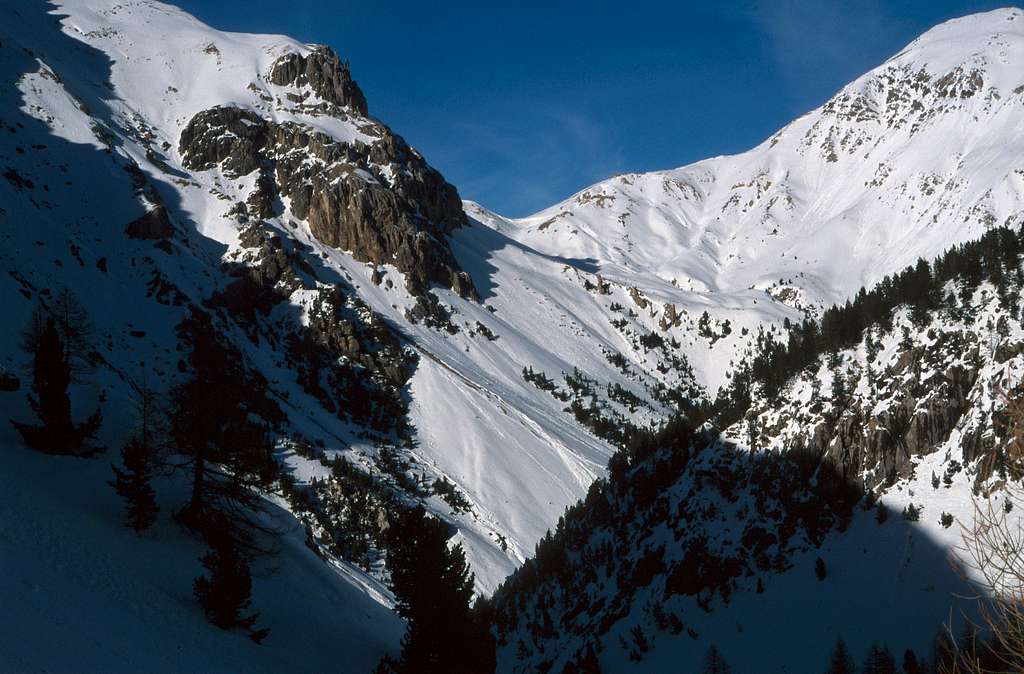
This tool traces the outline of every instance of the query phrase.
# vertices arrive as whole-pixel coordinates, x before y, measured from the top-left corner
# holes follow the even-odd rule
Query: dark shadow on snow
[[[592,258],[568,258],[542,253],[505,235],[469,216],[469,227],[454,231],[450,238],[450,243],[454,254],[459,264],[471,277],[482,301],[495,297],[497,289],[494,277],[498,270],[490,261],[495,252],[507,248],[516,249],[526,254],[540,258],[556,264],[565,265],[586,273],[595,274],[600,272],[598,261]]]
[[[824,671],[831,648],[840,635],[859,660],[872,643],[886,644],[900,657],[907,647],[930,657],[930,643],[948,619],[962,625],[961,610],[974,615],[977,589],[964,581],[952,563],[950,552],[898,511],[887,511],[882,519],[872,499],[819,456],[795,451],[784,455],[745,452],[710,431],[696,431],[676,422],[650,439],[638,439],[610,460],[608,481],[598,480],[585,500],[570,508],[553,534],[539,543],[534,556],[494,595],[499,645],[533,654],[516,671],[578,671],[589,651],[635,651],[631,657],[667,666],[687,650],[699,659],[714,642],[737,671],[752,671],[746,653],[798,654],[784,664],[811,662]],[[940,513],[925,511],[921,517],[937,520]],[[821,558],[821,576],[814,569]]]

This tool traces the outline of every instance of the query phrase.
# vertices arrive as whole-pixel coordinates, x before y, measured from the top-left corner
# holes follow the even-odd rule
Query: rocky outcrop
[[[825,457],[845,476],[871,487],[911,476],[913,469],[912,459],[935,452],[949,437],[970,407],[969,395],[978,375],[977,369],[956,365],[925,378],[920,377],[921,359],[926,358],[922,349],[915,349],[891,372],[886,373],[886,378],[902,384],[897,388],[894,403],[872,417],[871,410],[856,407],[842,416],[833,435],[822,449]],[[970,460],[965,450],[965,459]]]
[[[166,207],[161,204],[157,204],[137,219],[132,221],[126,226],[125,232],[130,238],[149,240],[161,240],[171,238],[174,233],[174,228],[169,218]]]
[[[324,243],[350,252],[358,261],[393,265],[406,274],[408,288],[420,296],[434,283],[454,289],[463,297],[477,297],[471,281],[459,268],[447,244],[446,235],[467,222],[457,191],[413,149],[384,126],[374,127],[380,138],[371,144],[338,142],[324,133],[293,122],[277,123],[265,120],[254,113],[234,107],[217,107],[196,114],[182,133],[179,149],[185,166],[199,171],[219,166],[231,177],[262,171],[256,190],[249,198],[248,209],[263,218],[271,212],[276,194],[289,198],[292,215],[308,221],[313,234]]]
[[[277,59],[272,68],[268,78],[271,83],[280,86],[292,85],[300,89],[308,86],[317,97],[326,103],[349,108],[364,118],[368,113],[367,104],[364,94],[351,76],[349,64],[341,61],[336,53],[327,46],[315,46],[307,56],[292,52]]]
[[[666,302],[663,315],[659,322],[659,326],[663,331],[667,331],[674,327],[681,325],[682,318],[674,304]]]
[[[406,403],[402,391],[410,376],[414,358],[406,352],[385,322],[364,305],[349,286],[323,283],[300,253],[262,223],[256,223],[240,231],[241,250],[234,254],[233,281],[206,302],[210,308],[225,310],[253,341],[265,340],[286,353],[304,390],[319,400],[324,408],[344,419],[366,425],[379,432],[405,434]],[[280,321],[286,313],[273,312],[299,290],[316,292],[303,320],[293,314],[290,321]]]
[[[830,162],[837,162],[842,155],[855,155],[857,151],[870,146],[882,133],[907,128],[913,136],[938,117],[961,109],[965,102],[986,91],[984,72],[974,67],[958,66],[940,76],[932,75],[925,67],[891,64],[876,72],[858,88],[847,87],[822,106],[821,117],[805,134],[803,145],[807,147],[818,146],[821,156]],[[998,100],[998,91],[988,88],[989,95]]]
[[[249,174],[259,167],[259,153],[266,145],[267,123],[256,113],[233,106],[223,107],[218,106],[198,113],[183,130],[179,142],[179,151],[186,167],[197,170],[208,170],[220,165],[226,174],[236,177]]]
[[[301,256],[285,248],[280,237],[269,233],[258,224],[247,228],[240,233],[240,242],[244,248],[254,249],[246,255],[245,264],[236,267],[231,273],[235,280],[211,299],[213,305],[225,307],[243,324],[252,328],[257,314],[267,316],[274,306],[287,299],[297,290],[305,288],[315,288],[316,273]]]
[[[255,217],[265,219],[273,217],[275,213],[275,201],[277,194],[277,187],[270,172],[262,171],[257,181],[254,190],[248,196],[245,203],[249,214]]]
[[[765,427],[763,441],[774,442],[787,449],[823,458],[844,480],[874,489],[912,476],[916,459],[945,447],[955,431],[959,431],[959,460],[968,465],[992,450],[991,424],[985,419],[975,418],[978,409],[979,387],[984,362],[973,332],[933,332],[930,344],[911,346],[902,350],[887,367],[870,375],[871,397],[845,393],[814,401],[805,408],[788,408],[776,417],[774,424]],[[796,415],[800,429],[795,436],[787,436],[783,429],[794,421]],[[862,372],[845,384],[850,390],[858,386],[866,373]],[[763,411],[748,412],[747,423],[759,418]]]

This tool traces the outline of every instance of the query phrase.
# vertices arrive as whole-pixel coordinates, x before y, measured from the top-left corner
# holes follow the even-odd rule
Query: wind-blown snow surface
[[[614,177],[535,217],[513,222],[467,203],[472,225],[452,234],[451,247],[481,293],[481,304],[435,288],[462,331],[452,336],[405,319],[412,301],[394,268],[382,270],[395,284],[373,285],[370,267],[318,242],[285,203],[268,225],[286,239],[302,242],[306,259],[328,275],[349,278],[367,303],[401,333],[421,357],[409,387],[417,455],[430,477],[448,476],[468,495],[473,512],[453,517],[436,497],[428,505],[456,522],[482,591],[493,589],[532,549],[535,542],[602,471],[612,447],[577,424],[563,402],[522,379],[525,365],[566,387],[560,375],[578,368],[604,386],[619,385],[647,403],[632,411],[617,402],[600,404],[642,424],[666,416],[671,409],[650,394],[655,385],[718,388],[746,342],[745,333],[837,299],[915,259],[975,236],[992,222],[1016,222],[1022,177],[1019,168],[1024,16],[1012,9],[947,23],[748,154],[710,160],[672,172]],[[0,0],[0,74],[9,85],[0,90],[0,238],[1,289],[8,326],[23,325],[41,288],[75,287],[96,323],[101,367],[75,404],[81,411],[105,389],[108,420],[125,416],[128,380],[147,370],[172,378],[179,358],[173,329],[183,310],[154,301],[154,270],[197,301],[225,285],[221,260],[239,249],[238,223],[225,215],[252,190],[254,176],[234,180],[218,171],[185,171],[177,150],[180,132],[196,112],[229,103],[271,119],[313,126],[340,141],[365,140],[360,119],[310,115],[288,101],[295,87],[275,87],[264,77],[277,56],[309,48],[286,37],[226,33],[209,28],[176,8],[153,1],[67,0],[51,5]],[[229,335],[262,370],[294,429],[325,442],[329,452],[371,456],[374,448],[302,391],[268,345],[250,342],[240,333]],[[124,236],[124,226],[152,206],[135,193],[126,169],[134,162],[157,191],[188,243],[171,255]],[[0,333],[0,364],[14,372],[23,366],[15,328]],[[22,394],[0,393],[0,406],[7,415],[25,416]],[[353,621],[354,634],[393,634],[373,621]],[[4,473],[36,469],[16,454],[4,459]],[[41,497],[61,499],[59,488],[40,481]],[[300,478],[309,479],[318,469],[294,459]],[[653,334],[664,338],[662,348],[637,343]],[[343,585],[335,571],[325,567],[323,582]],[[116,447],[126,430],[107,429],[110,443]],[[298,293],[289,308],[305,311]],[[710,314],[702,330],[697,316]]]

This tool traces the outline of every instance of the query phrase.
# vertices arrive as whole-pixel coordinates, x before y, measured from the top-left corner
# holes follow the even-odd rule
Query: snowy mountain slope
[[[414,461],[407,475],[428,485],[436,477],[449,477],[471,502],[472,511],[455,516],[440,498],[427,499],[437,513],[457,521],[482,589],[493,588],[528,552],[547,527],[602,471],[612,447],[575,423],[564,402],[522,379],[527,365],[556,379],[578,367],[601,384],[616,384],[648,401],[632,412],[620,404],[600,401],[643,424],[666,415],[669,408],[645,393],[654,384],[694,386],[689,373],[655,369],[664,356],[611,326],[610,304],[634,305],[625,288],[615,286],[604,294],[585,288],[596,279],[585,263],[540,255],[480,224],[455,229],[449,241],[483,298],[481,304],[439,287],[434,290],[452,312],[456,335],[408,317],[421,300],[402,280],[407,274],[388,264],[369,265],[320,241],[307,222],[294,216],[293,197],[271,195],[271,212],[260,215],[261,172],[238,175],[237,167],[189,168],[181,150],[206,152],[209,147],[179,144],[185,129],[203,110],[233,105],[278,130],[289,124],[328,135],[342,148],[398,142],[352,105],[331,107],[303,87],[273,85],[269,80],[281,55],[316,53],[283,37],[230,35],[208,28],[177,9],[157,3],[72,2],[49,8],[4,4],[7,30],[1,39],[5,77],[16,84],[3,92],[3,195],[5,292],[11,326],[23,325],[36,301],[61,285],[77,289],[96,326],[99,367],[92,388],[79,391],[86,401],[105,389],[113,419],[126,409],[130,383],[148,371],[162,389],[176,381],[179,358],[174,328],[192,306],[215,308],[225,334],[269,381],[268,394],[283,406],[291,431],[370,468],[378,458],[382,435],[366,432],[366,421],[342,418],[306,386],[284,346],[318,325],[313,313],[322,293],[339,289],[346,298],[344,325],[355,324],[365,339],[340,357],[342,362],[381,352],[378,331],[385,328],[418,363],[385,388],[404,398],[416,446],[404,455]],[[328,474],[326,467],[287,451],[285,457],[302,481]],[[4,369],[24,372],[16,329],[3,336]],[[388,183],[388,165],[370,162],[353,173],[368,185]],[[621,317],[639,335],[655,330],[659,319],[653,312]],[[398,353],[387,350],[370,364],[373,379],[388,378]],[[628,375],[607,357],[622,352],[633,365]],[[5,394],[5,409],[23,399],[20,394]],[[170,42],[153,37],[168,34],[184,36]],[[329,342],[349,343],[332,332]]]
[[[1024,55],[1024,12],[1006,9],[953,20],[930,30],[885,63],[843,88],[826,104],[789,124],[756,148],[740,155],[712,158],[676,170],[612,177],[526,219],[500,221],[507,234],[545,253],[593,259],[605,277],[677,295],[679,289],[703,296],[740,298],[748,305],[758,291],[780,283],[795,289],[790,300],[817,307],[843,301],[862,285],[869,286],[920,257],[930,259],[952,244],[972,240],[992,224],[1019,223],[1024,176],[1019,160],[1024,84],[1019,65]]]
[[[819,671],[839,637],[858,658],[874,643],[885,643],[898,655],[908,648],[928,658],[939,626],[951,622],[956,634],[964,614],[976,620],[977,576],[962,548],[961,530],[973,523],[975,503],[1002,511],[1011,523],[1020,519],[1015,493],[1003,489],[1020,478],[1007,458],[1018,431],[1005,412],[1007,400],[1021,396],[1024,341],[1019,302],[1022,280],[1019,232],[1000,237],[989,236],[953,257],[943,257],[944,269],[963,269],[938,287],[927,312],[900,305],[890,316],[880,315],[851,347],[819,354],[774,393],[760,380],[752,386],[751,403],[722,434],[675,429],[613,460],[607,482],[602,481],[558,523],[557,530],[495,596],[500,649],[499,671],[587,671],[588,663],[599,662],[603,671],[663,671],[679,662],[699,663],[714,644],[737,672]],[[973,264],[957,266],[979,254],[985,283],[970,277]]]
[[[0,267],[0,288],[11,329],[0,335],[0,363],[7,372],[25,372],[17,331],[37,302],[63,285],[77,290],[95,322],[95,373],[75,391],[76,414],[106,399],[106,441],[115,448],[124,440],[132,383],[146,376],[162,391],[179,381],[181,353],[174,327],[194,308],[210,312],[223,336],[240,350],[285,414],[279,453],[303,490],[332,473],[323,461],[342,455],[410,500],[423,500],[435,514],[454,523],[483,591],[493,590],[599,475],[627,427],[657,423],[723,385],[759,326],[799,318],[916,258],[976,236],[992,222],[1016,224],[1019,93],[1014,93],[1020,13],[1010,9],[946,24],[752,152],[664,173],[614,178],[530,219],[509,221],[467,201],[463,215],[455,190],[413,149],[372,116],[346,65],[331,52],[283,37],[223,33],[164,3],[70,0],[49,5],[0,0],[0,74],[13,85],[0,90]],[[383,579],[380,556],[358,560],[371,575],[329,554],[321,580],[369,612],[388,596],[358,593]],[[331,552],[330,527],[292,504],[295,526],[309,525],[322,552]],[[22,392],[0,392],[0,408],[9,416],[27,416]],[[453,507],[433,485],[439,477],[451,480],[470,508]],[[386,635],[396,636],[394,629],[371,620],[352,627]],[[294,583],[287,559],[280,584]],[[838,241],[852,254],[835,256]],[[33,469],[13,459],[11,470]]]
[[[377,660],[399,642],[404,626],[381,599],[386,590],[356,570],[326,566],[304,545],[302,531],[293,524],[275,558],[255,567],[253,602],[273,636],[257,647],[242,633],[222,632],[206,623],[190,592],[203,546],[166,518],[142,538],[126,534],[120,522],[122,505],[112,490],[100,488],[109,477],[109,463],[75,461],[75,471],[68,471],[63,457],[40,456],[5,440],[3,466],[8,479],[0,499],[0,541],[5,579],[0,592],[5,608],[0,647],[5,672],[146,672],[215,671],[278,672],[371,671]],[[185,497],[184,485],[159,482],[162,494]],[[165,511],[179,506],[172,498],[160,499]]]

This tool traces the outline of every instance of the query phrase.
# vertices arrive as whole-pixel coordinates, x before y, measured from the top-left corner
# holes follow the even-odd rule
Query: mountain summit
[[[950,21],[930,30],[880,66],[846,86],[822,106],[796,120],[747,153],[704,160],[675,170],[617,176],[588,187],[565,201],[526,219],[502,222],[510,235],[542,252],[597,260],[607,278],[669,290],[665,285],[706,295],[743,295],[785,280],[806,305],[832,304],[922,257],[930,259],[954,243],[971,240],[993,225],[1018,225],[1021,208],[1020,144],[1015,130],[1024,107],[1024,16],[1019,9],[1004,9]]]

